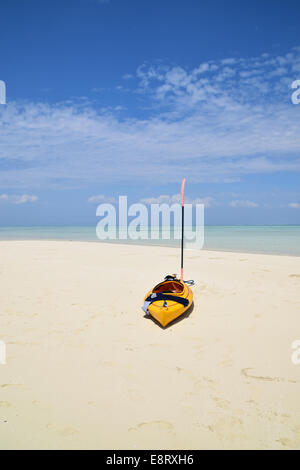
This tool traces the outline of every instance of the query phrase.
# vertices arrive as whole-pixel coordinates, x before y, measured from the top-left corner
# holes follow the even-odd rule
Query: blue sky
[[[119,194],[127,194],[131,203],[150,198],[160,202],[162,196],[172,197],[179,192],[182,176],[187,178],[186,190],[190,200],[202,200],[206,205],[206,224],[300,224],[300,106],[292,103],[292,82],[300,79],[300,17],[299,2],[290,0],[243,1],[243,9],[240,1],[154,0],[64,0],[40,1],[2,0],[0,4],[0,38],[1,50],[0,77],[7,85],[7,105],[0,105],[0,225],[94,225],[97,201],[116,199]]]

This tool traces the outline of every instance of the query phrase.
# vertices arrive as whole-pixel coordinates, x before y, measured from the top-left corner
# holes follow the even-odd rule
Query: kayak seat
[[[154,293],[182,293],[184,289],[184,286],[179,282],[181,281],[166,281],[157,285],[153,290]]]

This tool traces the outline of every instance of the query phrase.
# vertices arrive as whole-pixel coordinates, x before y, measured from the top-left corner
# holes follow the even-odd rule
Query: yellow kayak
[[[155,286],[152,290],[148,292],[144,299],[143,311],[148,315],[152,316],[162,327],[165,327],[182,315],[190,308],[193,302],[193,293],[189,286],[194,285],[194,281],[183,281],[183,263],[184,241],[184,198],[185,178],[184,178],[181,185],[182,205],[182,225],[181,248],[181,270],[180,279],[177,279],[176,274],[166,276],[165,280]]]
[[[144,304],[143,309],[145,313],[151,316],[164,327],[179,317],[191,307],[193,300],[193,293],[189,286],[183,281],[181,281],[175,277],[167,276],[166,280],[155,286],[152,290],[148,292],[144,299]]]

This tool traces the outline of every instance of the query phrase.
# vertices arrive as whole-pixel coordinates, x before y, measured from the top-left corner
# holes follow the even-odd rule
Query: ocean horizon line
[[[97,224],[89,225],[86,224],[82,225],[78,225],[54,224],[52,225],[0,225],[0,230],[10,228],[8,229],[23,228],[96,228]],[[300,224],[205,224],[204,227],[261,227],[300,227]],[[127,227],[118,224],[113,227]],[[174,227],[174,225],[170,225],[170,227]],[[197,225],[192,225],[193,228]],[[145,227],[150,227],[150,223],[149,225]],[[159,227],[161,226],[156,226]]]
[[[203,233],[204,237],[204,244],[202,239],[195,242],[185,241],[186,247],[198,250],[202,249],[212,251],[271,254],[295,256],[300,256],[300,225],[205,225]],[[98,239],[96,231],[96,226],[74,226],[63,225],[59,226],[12,226],[0,227],[0,241],[27,240],[41,240],[82,241],[103,243],[128,244],[134,245],[163,246],[178,247],[178,239],[174,237],[175,231],[174,227],[158,227],[160,236],[166,230],[170,230],[170,236],[165,240],[161,236],[156,239],[151,238],[151,227],[148,227],[148,233],[147,237],[135,240],[111,237],[110,239]],[[116,226],[111,229],[120,228],[123,226]]]

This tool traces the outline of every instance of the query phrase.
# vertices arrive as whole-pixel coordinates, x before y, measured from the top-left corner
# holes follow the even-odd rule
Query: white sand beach
[[[179,271],[179,250],[170,248],[105,244],[84,242],[26,241],[0,241],[1,324],[0,339],[7,344],[7,365],[0,365],[0,449],[300,449],[300,367],[291,362],[291,343],[300,338],[300,259],[296,257],[200,251],[187,251],[185,258],[185,279],[195,279],[194,308],[190,315],[166,329],[162,329],[150,319],[144,318],[141,307],[145,293],[165,275]]]

